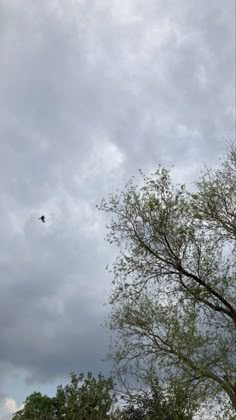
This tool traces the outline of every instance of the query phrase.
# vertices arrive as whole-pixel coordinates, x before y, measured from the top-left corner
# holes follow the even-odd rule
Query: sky
[[[110,364],[105,359],[109,343],[109,332],[102,327],[109,312],[108,299],[112,279],[105,269],[118,252],[106,243],[105,217],[95,208],[100,201],[116,188],[122,188],[130,177],[137,174],[140,167],[147,174],[160,164],[169,167],[174,165],[173,174],[174,181],[191,183],[196,180],[204,164],[215,165],[225,148],[225,141],[235,139],[235,1],[174,0],[25,0],[0,0],[0,237],[0,420],[7,420],[33,390],[52,395],[60,383],[68,380],[69,371],[109,374]],[[47,215],[45,225],[38,218],[43,214]]]

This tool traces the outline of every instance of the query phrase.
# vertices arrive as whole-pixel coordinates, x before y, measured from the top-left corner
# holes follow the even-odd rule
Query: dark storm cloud
[[[203,162],[213,162],[224,147],[223,138],[235,136],[235,75],[234,0],[227,1],[227,6],[219,0],[210,3],[190,1],[157,1],[129,0],[123,3],[116,0],[66,1],[0,0],[0,114],[0,184],[1,188],[0,251],[0,313],[1,333],[0,356],[0,384],[14,372],[24,371],[29,381],[38,382],[52,379],[72,371],[109,369],[100,362],[107,350],[107,341],[104,332],[99,326],[103,321],[106,312],[103,306],[109,292],[110,280],[103,267],[112,259],[112,253],[104,242],[104,220],[95,208],[95,204],[114,187],[120,186],[141,167],[145,171],[153,170],[159,163],[176,166],[175,177],[182,180],[193,180],[197,175]],[[46,213],[47,224],[43,225],[37,218]]]
[[[62,229],[58,228],[58,232],[42,225],[36,226],[38,222],[36,213],[25,225],[23,234],[15,235],[14,240],[11,244],[11,251],[2,262],[1,266],[2,272],[0,318],[2,320],[0,356],[1,361],[9,364],[13,362],[19,366],[27,367],[34,376],[34,371],[38,371],[41,378],[47,375],[58,375],[73,370],[73,366],[83,369],[89,369],[89,363],[95,370],[106,350],[104,336],[100,330],[99,325],[102,321],[103,309],[104,274],[99,262],[99,246],[101,251],[101,247],[95,231],[91,234],[85,234],[71,221],[70,225],[66,222]],[[98,358],[95,363],[94,346],[95,342]],[[95,264],[100,268],[95,272]],[[94,248],[91,252],[91,240]]]

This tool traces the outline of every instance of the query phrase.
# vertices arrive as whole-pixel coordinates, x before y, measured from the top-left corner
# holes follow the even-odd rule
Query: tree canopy
[[[19,410],[13,417],[13,420],[27,420],[31,419],[38,420],[50,420],[54,418],[54,403],[53,399],[45,395],[43,395],[39,392],[35,392],[26,398],[23,409]]]
[[[28,397],[26,399],[23,409],[19,411],[13,416],[13,420],[79,420],[104,420],[109,418],[108,414],[114,400],[112,378],[105,378],[101,373],[96,380],[90,372],[85,377],[84,374],[77,375],[74,373],[71,374],[71,382],[64,387],[62,385],[58,386],[56,396],[51,398],[47,396],[42,396],[41,393],[35,392]]]
[[[229,402],[236,409],[236,249],[236,147],[233,143],[218,169],[207,169],[200,177],[193,191],[188,191],[185,185],[176,185],[172,182],[170,170],[160,167],[150,177],[142,174],[142,184],[135,184],[132,178],[123,191],[109,195],[107,199],[102,200],[100,209],[108,213],[110,220],[108,241],[119,246],[119,253],[111,269],[114,276],[113,282],[114,286],[110,301],[112,309],[109,325],[117,338],[110,355],[115,361],[119,372],[136,374],[149,369],[154,370],[159,380],[170,388],[181,383],[186,389],[191,387],[193,398],[198,401],[216,397]]]
[[[85,377],[83,373],[78,375],[72,372],[70,383],[64,386],[58,386],[55,397],[49,397],[38,392],[33,393],[27,397],[23,408],[14,414],[13,420],[103,420],[107,419],[112,420],[155,420],[159,418],[163,420],[190,420],[193,418],[186,414],[186,402],[173,393],[170,395],[164,395],[157,382],[152,381],[151,392],[135,395],[131,398],[126,394],[124,404],[118,403],[116,394],[114,390],[113,382],[111,377],[106,378],[100,373],[96,380],[90,371]]]

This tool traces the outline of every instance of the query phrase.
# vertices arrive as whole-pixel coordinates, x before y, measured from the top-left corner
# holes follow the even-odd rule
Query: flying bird
[[[44,224],[45,222],[45,216],[43,215],[38,219],[41,220]]]

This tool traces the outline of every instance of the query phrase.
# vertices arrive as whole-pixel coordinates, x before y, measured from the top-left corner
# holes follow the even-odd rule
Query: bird
[[[43,215],[39,218],[37,219],[41,220],[44,224],[45,222],[45,216]]]

